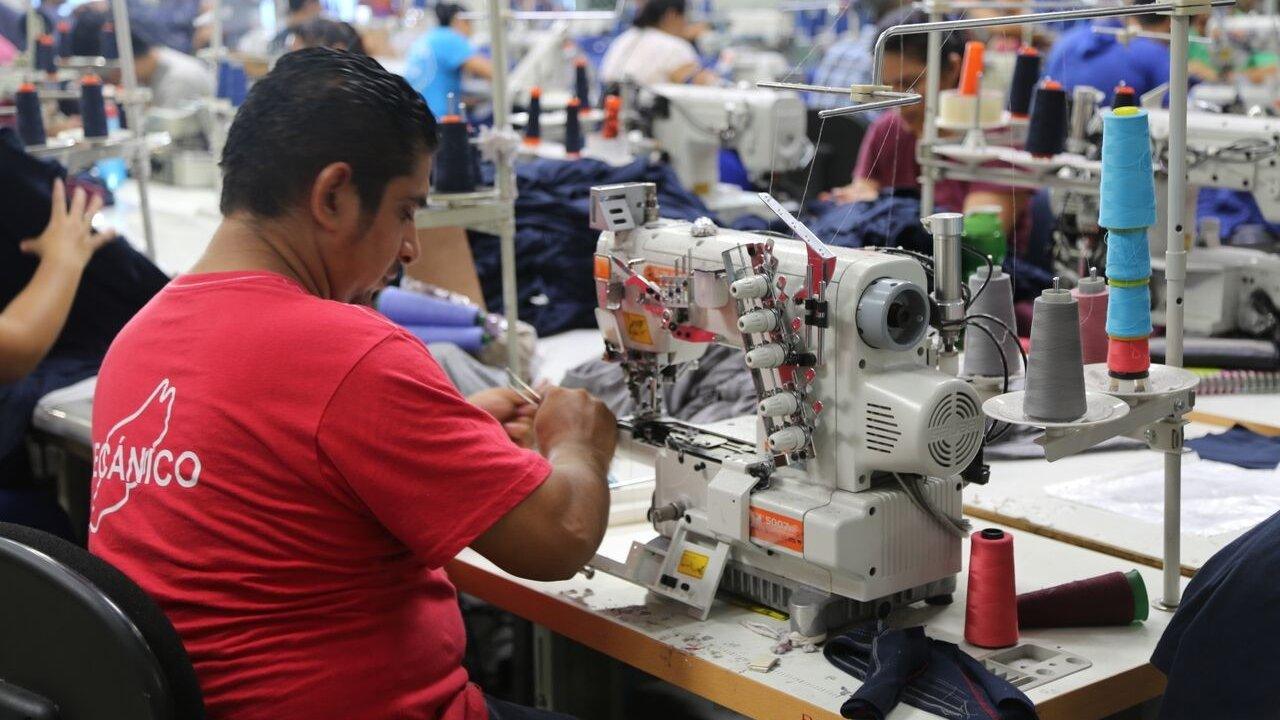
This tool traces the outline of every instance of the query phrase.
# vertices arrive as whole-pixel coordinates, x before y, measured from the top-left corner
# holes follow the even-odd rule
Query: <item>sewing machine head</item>
[[[647,108],[650,131],[659,148],[670,155],[672,164],[684,184],[700,195],[708,194],[719,180],[719,167],[715,150],[722,147],[736,150],[749,174],[755,180],[773,173],[803,168],[810,158],[812,146],[806,134],[807,111],[799,95],[795,93],[749,87],[722,88],[686,85],[660,84],[647,87],[639,94],[640,106]]]
[[[742,348],[758,394],[759,450],[774,467],[799,466],[810,482],[854,492],[869,490],[878,471],[948,478],[964,470],[979,451],[984,426],[977,395],[967,384],[929,367],[926,346],[929,312],[925,271],[914,259],[891,253],[827,247],[787,214],[802,241],[722,229],[703,219],[693,223],[657,220],[653,186],[636,184],[592,189],[592,223],[602,233],[595,260],[597,319],[610,357],[622,363],[643,419],[661,419],[661,385],[674,379],[681,366],[699,359],[710,342]]]

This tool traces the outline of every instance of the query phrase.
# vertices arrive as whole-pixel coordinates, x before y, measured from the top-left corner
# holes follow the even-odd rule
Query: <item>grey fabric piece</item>
[[[505,372],[499,368],[494,368],[484,364],[468,353],[452,343],[430,343],[427,347],[431,354],[464,397],[482,390],[506,385]]]
[[[688,422],[708,423],[753,413],[756,405],[755,389],[740,350],[712,345],[694,367],[689,368],[664,390],[664,412],[671,417]],[[592,360],[569,371],[561,383],[564,387],[583,388],[601,400],[619,417],[630,415],[636,407],[627,390],[620,364]]]

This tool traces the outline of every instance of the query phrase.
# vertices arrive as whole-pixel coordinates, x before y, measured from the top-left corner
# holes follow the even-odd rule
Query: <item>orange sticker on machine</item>
[[[652,337],[649,328],[648,320],[646,316],[638,313],[624,312],[625,327],[627,334],[633,342],[650,345],[653,343]]]
[[[643,276],[650,281],[656,283],[662,278],[673,277],[677,275],[676,268],[669,266],[649,264],[644,267]]]
[[[797,552],[804,552],[804,529],[802,520],[758,508],[752,507],[750,511],[750,536],[753,540],[777,546]]]

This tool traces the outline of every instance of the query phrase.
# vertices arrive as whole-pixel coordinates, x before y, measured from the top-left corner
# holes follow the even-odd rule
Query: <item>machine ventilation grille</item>
[[[889,406],[871,403],[866,405],[866,442],[869,450],[888,454],[893,451],[901,437],[902,432],[897,422],[893,409]]]
[[[960,472],[977,451],[981,442],[983,427],[982,415],[976,399],[968,393],[955,392],[946,396],[935,406],[929,419],[928,428],[929,435],[928,450],[933,461],[953,472]]]

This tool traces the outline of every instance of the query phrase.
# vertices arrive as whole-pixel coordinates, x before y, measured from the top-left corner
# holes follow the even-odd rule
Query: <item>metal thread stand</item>
[[[1164,455],[1165,475],[1164,502],[1164,545],[1162,597],[1153,604],[1164,611],[1177,608],[1181,593],[1180,533],[1182,428],[1186,423],[1182,416],[1194,405],[1194,380],[1182,369],[1186,256],[1183,221],[1186,187],[1187,61],[1191,15],[1234,5],[1236,0],[1175,1],[1145,5],[1100,7],[985,18],[938,21],[943,8],[936,2],[928,5],[932,22],[890,27],[880,34],[875,44],[872,84],[847,88],[803,86],[785,83],[759,83],[763,86],[850,95],[856,104],[819,112],[822,119],[924,101],[926,105],[925,146],[919,151],[923,166],[929,161],[936,136],[937,74],[940,64],[941,32],[1011,25],[1027,25],[1083,19],[1131,16],[1150,13],[1171,13],[1169,106],[1170,111],[1166,264],[1166,365],[1152,367],[1169,371],[1167,392],[1121,395],[1128,409],[1109,419],[1047,429],[1040,440],[1050,461],[1084,450],[1114,436],[1135,434]],[[883,56],[889,40],[895,36],[929,33],[927,94],[892,92],[883,82]],[[933,209],[934,169],[926,166],[922,179],[922,213],[927,216]],[[1008,422],[1037,425],[1031,420],[1001,417]],[[965,3],[966,7],[986,6],[982,3]]]
[[[514,373],[522,373],[521,353],[518,335],[518,294],[515,249],[515,218],[514,205],[517,192],[514,164],[517,141],[510,126],[510,107],[506,89],[508,68],[504,27],[507,14],[499,0],[486,0],[493,68],[493,76],[491,80],[493,122],[490,145],[495,166],[495,189],[491,192],[466,193],[454,196],[435,196],[431,204],[416,214],[415,224],[418,229],[445,227],[462,227],[497,235],[499,239],[502,291],[506,323],[507,365]]]

